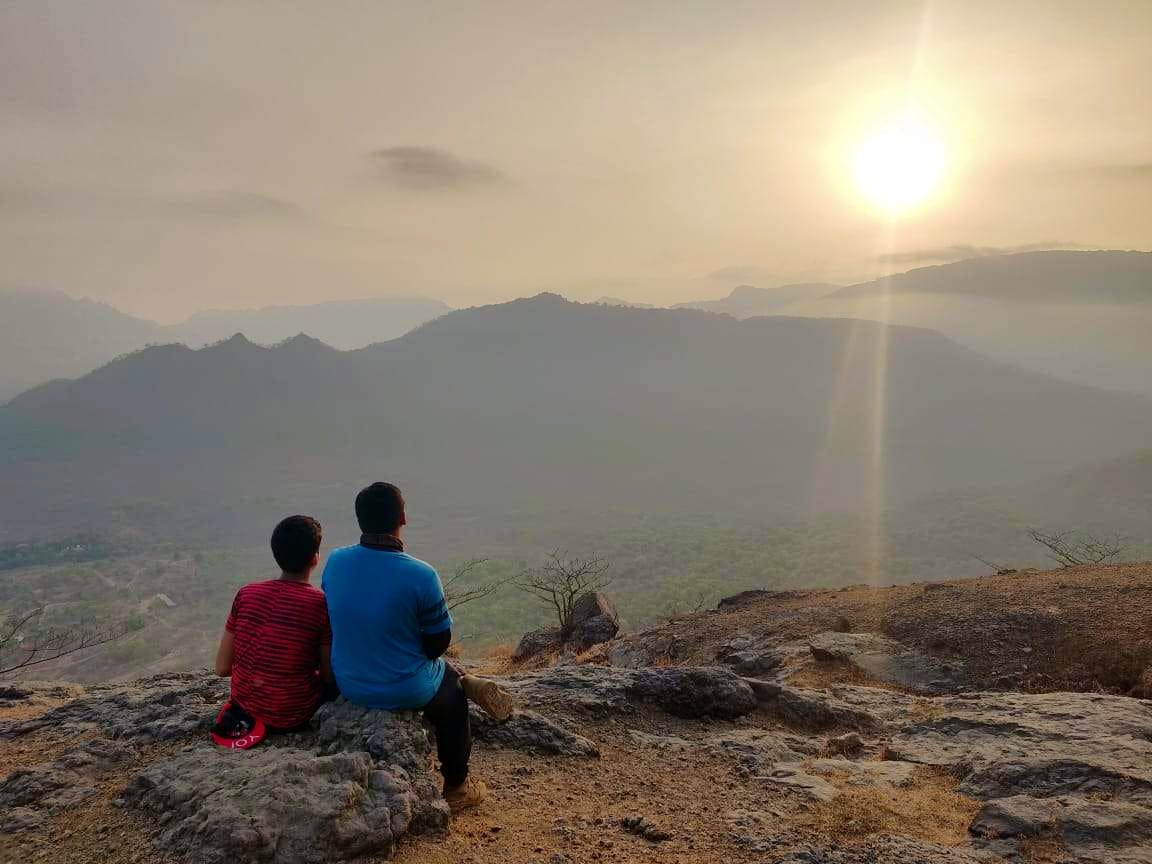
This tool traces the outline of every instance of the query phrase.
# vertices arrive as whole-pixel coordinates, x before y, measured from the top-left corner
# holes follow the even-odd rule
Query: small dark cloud
[[[395,146],[372,151],[372,159],[381,169],[386,179],[397,186],[415,190],[434,190],[457,191],[503,187],[511,184],[510,178],[497,168],[482,162],[463,159],[447,151],[427,146]]]
[[[1063,241],[1023,244],[1011,246],[985,246],[965,244],[957,244],[904,251],[878,256],[877,260],[882,263],[893,264],[912,264],[932,262],[949,262],[963,259],[1058,249],[1070,249],[1083,248],[1080,244]]]
[[[1107,161],[1079,159],[1080,160],[1030,161],[1004,163],[997,168],[991,176],[998,184],[1007,183],[1033,184],[1038,182],[1085,183],[1112,183],[1143,184],[1152,183],[1152,162]]]
[[[299,206],[289,201],[267,195],[236,190],[226,190],[202,195],[174,197],[162,199],[162,203],[174,210],[198,216],[234,219],[258,219],[262,218],[285,219],[295,219],[303,217],[303,212]]]
[[[1144,163],[1129,163],[1099,164],[1087,167],[1086,172],[1113,179],[1145,181],[1152,180],[1152,162]]]

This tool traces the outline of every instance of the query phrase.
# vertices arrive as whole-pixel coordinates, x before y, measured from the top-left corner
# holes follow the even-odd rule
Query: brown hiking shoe
[[[453,813],[477,807],[483,802],[487,794],[487,789],[483,781],[470,776],[458,786],[445,789],[443,796]]]
[[[461,678],[461,685],[467,698],[479,706],[494,719],[500,722],[508,720],[512,714],[514,706],[512,696],[499,687],[494,681],[470,675],[466,675]]]

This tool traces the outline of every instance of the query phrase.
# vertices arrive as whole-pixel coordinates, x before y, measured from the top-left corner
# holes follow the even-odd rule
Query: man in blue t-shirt
[[[405,521],[404,500],[397,486],[376,482],[359,492],[354,506],[362,534],[360,544],[335,550],[329,557],[322,578],[332,632],[331,665],[341,695],[357,705],[387,710],[421,710],[436,732],[438,755],[444,780],[444,797],[454,811],[480,804],[486,792],[483,782],[469,775],[471,736],[467,701],[469,697],[500,720],[512,713],[511,699],[492,682],[462,674],[442,659],[451,642],[452,621],[437,572],[428,564],[405,553],[401,535]]]

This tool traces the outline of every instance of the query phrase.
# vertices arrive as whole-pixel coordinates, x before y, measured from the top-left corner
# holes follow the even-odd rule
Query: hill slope
[[[88,371],[126,352],[137,350],[152,342],[162,341],[163,328],[156,323],[132,317],[104,304],[85,299],[79,300],[57,293],[0,291],[0,403],[31,387],[55,378],[74,376]]]
[[[1049,251],[985,257],[914,270],[847,288],[789,309],[790,314],[855,317],[933,328],[991,357],[1082,383],[1152,395],[1152,351],[1148,351],[1148,333],[1152,331],[1152,253],[1112,251],[1091,252]]]
[[[395,338],[424,323],[449,311],[450,307],[441,301],[427,298],[388,297],[361,300],[335,301],[312,305],[268,307],[249,310],[214,310],[199,312],[180,324],[167,328],[168,339],[195,347],[210,344],[240,333],[258,344],[274,344],[303,331],[332,347],[348,350]]]
[[[731,315],[738,318],[784,313],[794,304],[812,301],[836,291],[838,286],[826,283],[796,283],[769,289],[750,285],[740,285],[733,289],[728,296],[713,300],[698,300],[675,304],[674,308],[696,309]]]
[[[268,350],[239,337],[198,352],[176,346],[148,349],[83,377],[30,391],[0,410],[0,523],[13,539],[150,501],[194,522],[227,523],[248,506],[332,506],[370,476],[387,475],[406,485],[429,512],[469,514],[493,524],[515,510],[703,512],[757,514],[894,505],[926,490],[1031,481],[1078,463],[1125,453],[1142,446],[1152,407],[1147,400],[1075,386],[1001,366],[927,331],[840,320],[761,318],[742,321],[690,311],[640,310],[576,304],[545,296],[448,314],[394,341],[341,353],[303,337]]]
[[[338,348],[356,348],[396,337],[450,310],[446,303],[426,298],[381,298],[245,310],[217,310],[198,313],[182,323],[168,326],[130,316],[108,305],[51,292],[17,292],[0,290],[0,404],[28,388],[59,378],[69,378],[84,374],[120,355],[154,344],[173,342],[198,347],[225,339],[239,332],[260,344],[273,344],[305,331]]]

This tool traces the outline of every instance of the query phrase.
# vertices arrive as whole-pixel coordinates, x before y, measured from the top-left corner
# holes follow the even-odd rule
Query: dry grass
[[[946,846],[959,845],[967,840],[969,826],[979,810],[979,802],[957,792],[957,779],[945,773],[925,770],[918,774],[914,785],[904,788],[846,787],[831,801],[818,804],[799,816],[797,825],[837,840],[849,842],[881,834],[903,835]]]
[[[677,617],[675,628],[658,628],[623,638],[653,646],[672,636],[683,651],[677,664],[711,664],[732,633],[750,633],[758,646],[771,647],[811,637],[823,631],[844,629],[885,634],[917,649],[962,661],[965,676],[977,687],[1000,687],[1005,680],[1027,691],[1097,691],[1152,698],[1152,642],[1147,623],[1152,612],[1152,562],[1003,573],[974,579],[877,587],[860,585],[837,589],[773,592],[734,608]],[[810,687],[863,683],[848,669],[830,669],[798,674],[794,683]]]
[[[910,693],[909,689],[874,678],[858,667],[848,661],[827,661],[825,662],[814,662],[799,668],[788,677],[787,683],[792,686],[808,689],[824,689],[836,685],[849,685],[864,686],[902,693]]]
[[[516,670],[516,665],[512,659],[516,646],[512,643],[499,643],[488,647],[477,653],[470,654],[469,657],[476,665],[475,674],[493,676],[503,675]]]
[[[1039,837],[1027,838],[1020,843],[1019,850],[1021,861],[1025,864],[1059,864],[1068,860],[1067,850],[1063,843],[1057,838],[1043,836]]]
[[[907,714],[908,719],[917,722],[930,722],[941,718],[945,713],[943,706],[939,703],[926,698],[919,698],[914,700],[908,709]]]

